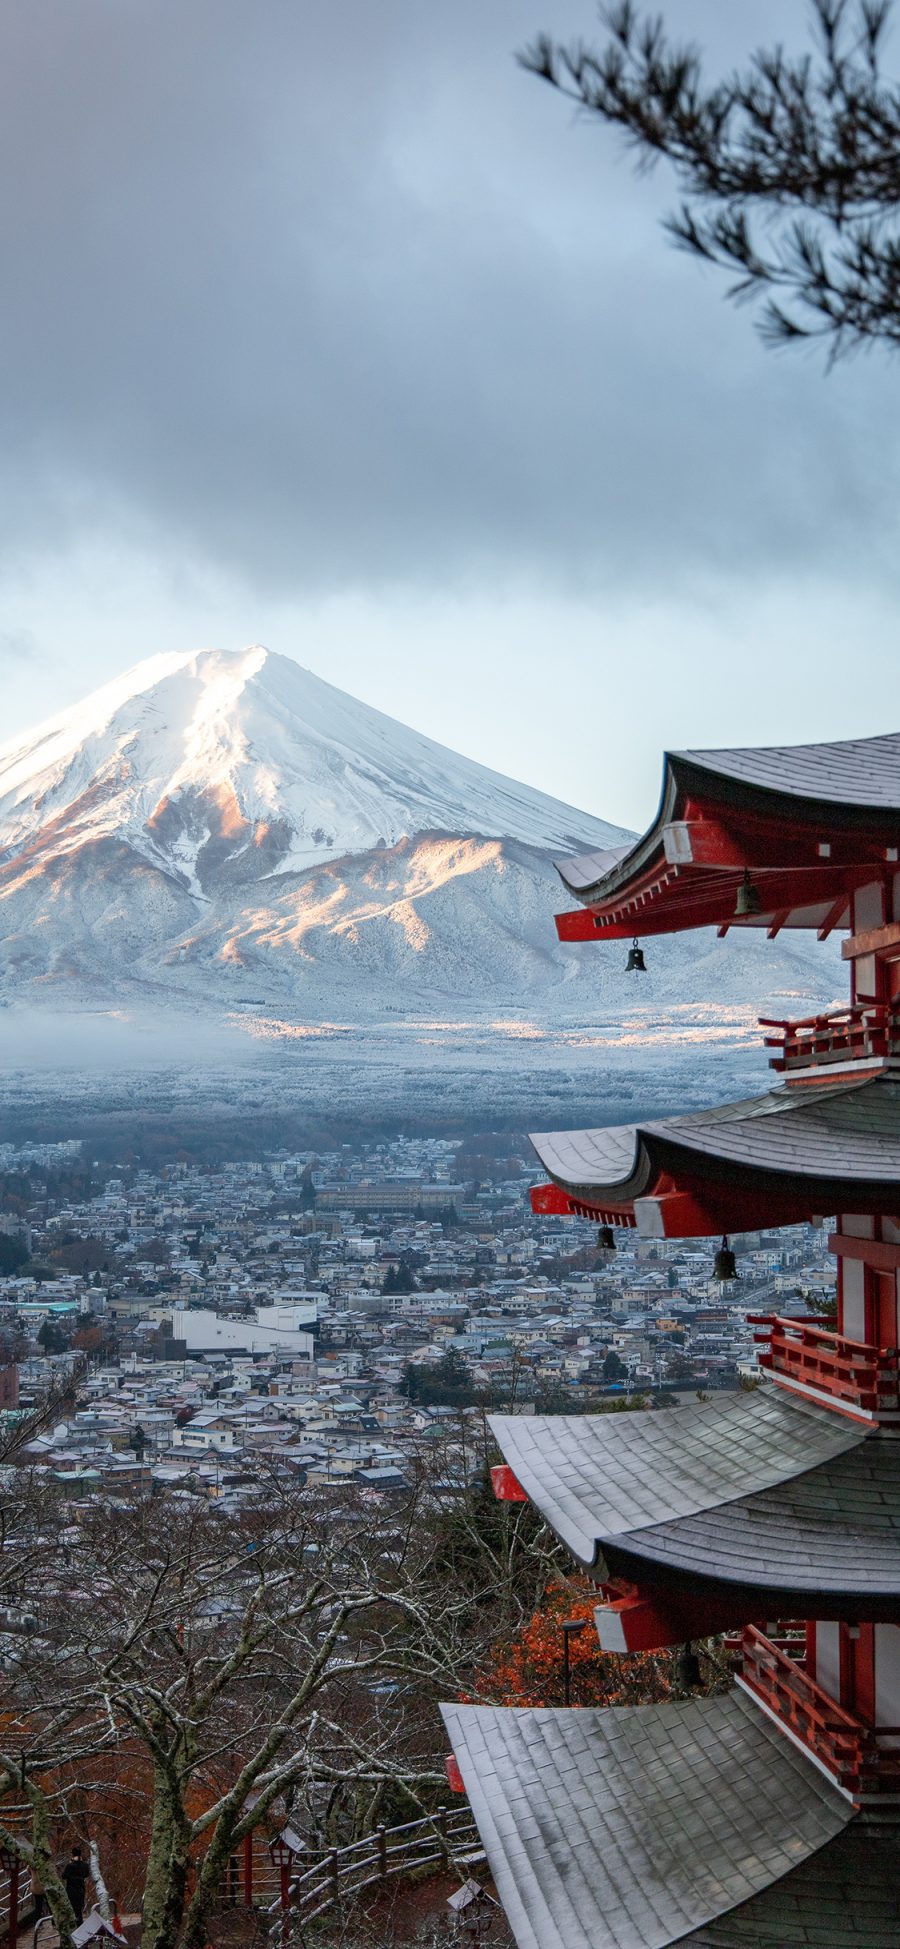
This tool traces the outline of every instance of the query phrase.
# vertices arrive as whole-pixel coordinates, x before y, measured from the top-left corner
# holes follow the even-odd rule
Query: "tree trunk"
[[[144,1887],[142,1949],[174,1949],[179,1939],[184,1913],[187,1884],[190,1838],[189,1825],[178,1790],[162,1768],[155,1766],[151,1837]]]
[[[211,1840],[197,1874],[195,1890],[188,1906],[181,1937],[180,1949],[203,1949],[208,1939],[208,1915],[224,1885],[228,1865],[233,1849],[235,1831],[238,1825],[239,1814],[222,1814],[215,1827]]]
[[[52,1919],[58,1932],[60,1949],[73,1949],[72,1932],[76,1926],[76,1917],[53,1857],[47,1806],[43,1794],[29,1783],[26,1788],[31,1805],[32,1819],[33,1870],[44,1892]]]

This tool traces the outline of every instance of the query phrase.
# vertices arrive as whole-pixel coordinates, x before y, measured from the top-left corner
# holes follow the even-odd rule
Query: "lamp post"
[[[299,1836],[290,1827],[286,1827],[269,1842],[269,1853],[274,1866],[278,1868],[280,1876],[280,1902],[282,1913],[282,1945],[288,1945],[288,1912],[290,1900],[290,1881],[292,1865],[303,1844]]]
[[[21,1865],[17,1853],[5,1846],[0,1846],[0,1868],[8,1877],[9,1891],[8,1949],[16,1949],[18,1934],[18,1913],[20,1874]]]
[[[570,1619],[562,1621],[563,1647],[564,1703],[567,1708],[570,1704],[570,1655],[569,1646],[571,1637],[579,1635],[587,1628],[587,1620]]]

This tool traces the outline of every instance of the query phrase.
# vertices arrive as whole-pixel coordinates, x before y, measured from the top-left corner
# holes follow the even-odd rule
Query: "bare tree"
[[[519,56],[521,63],[590,113],[620,129],[644,165],[663,157],[672,163],[685,200],[666,225],[676,244],[731,273],[730,297],[762,301],[760,330],[770,344],[822,338],[833,358],[851,349],[880,342],[900,346],[900,86],[885,77],[883,62],[892,0],[813,0],[813,51],[791,58],[780,45],[754,54],[743,70],[710,85],[696,46],[672,44],[659,17],[640,14],[631,0],[600,8],[609,38],[601,48],[560,44],[543,34]]]
[[[332,1841],[366,1831],[394,1805],[431,1812],[446,1785],[436,1701],[459,1691],[518,1607],[529,1606],[553,1552],[531,1512],[488,1502],[479,1432],[474,1422],[418,1461],[409,1493],[396,1505],[353,1490],[319,1499],[275,1468],[261,1471],[256,1505],[231,1516],[189,1497],[117,1505],[98,1499],[75,1512],[42,1482],[23,1474],[1,1499],[0,1598],[12,1609],[38,1592],[36,1623],[25,1652],[10,1637],[0,1677],[0,1841],[18,1853],[42,1884],[64,1948],[70,1949],[74,1917],[54,1858],[61,1833],[113,1835],[105,1876],[115,1898],[117,1857],[130,1849],[142,1899],[144,1949],[203,1949],[212,1911],[223,1897],[230,1859],[249,1833],[289,1817],[310,1837]]]

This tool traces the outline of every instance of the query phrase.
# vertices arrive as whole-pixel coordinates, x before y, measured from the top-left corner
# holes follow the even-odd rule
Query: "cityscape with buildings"
[[[832,1311],[835,1277],[824,1225],[734,1239],[736,1279],[722,1279],[711,1242],[649,1241],[623,1229],[606,1241],[594,1223],[534,1214],[528,1196],[534,1165],[504,1137],[454,1141],[402,1138],[326,1152],[279,1153],[251,1163],[94,1167],[78,1142],[0,1147],[0,1334],[5,1352],[1,1406],[11,1426],[57,1390],[67,1399],[20,1453],[20,1460],[47,1471],[73,1495],[202,1495],[233,1507],[258,1495],[261,1463],[315,1486],[339,1490],[351,1480],[380,1496],[405,1487],[412,1455],[459,1414],[494,1408],[589,1411],[640,1398],[667,1407],[755,1379],[757,1350],[753,1316]]]

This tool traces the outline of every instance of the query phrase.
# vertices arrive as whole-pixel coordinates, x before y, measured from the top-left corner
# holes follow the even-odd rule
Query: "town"
[[[835,1275],[824,1223],[729,1239],[736,1277],[724,1277],[715,1240],[649,1242],[631,1231],[533,1214],[528,1195],[536,1167],[524,1141],[495,1134],[465,1139],[393,1138],[324,1151],[277,1152],[254,1161],[94,1164],[81,1141],[0,1145],[0,1411],[18,1440],[17,1463],[47,1471],[69,1496],[202,1495],[226,1509],[259,1499],[273,1467],[314,1488],[338,1492],[352,1483],[378,1499],[406,1489],[413,1456],[467,1411],[588,1412],[625,1404],[673,1407],[711,1391],[753,1385],[758,1366],[754,1316],[833,1314]]]

